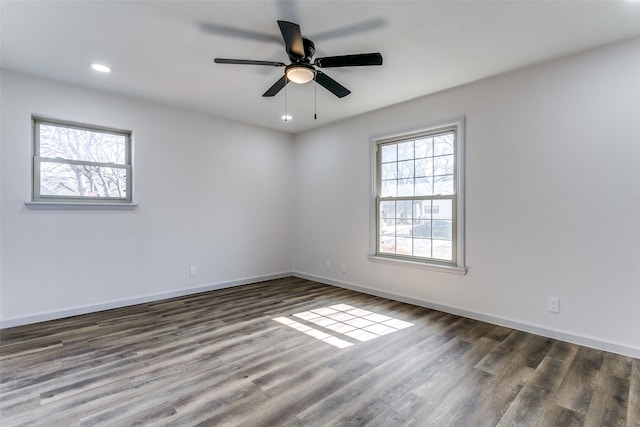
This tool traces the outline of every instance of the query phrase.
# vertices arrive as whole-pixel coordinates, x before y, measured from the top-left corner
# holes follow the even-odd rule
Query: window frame
[[[464,239],[465,215],[464,177],[465,167],[465,117],[461,116],[450,120],[434,123],[411,130],[370,137],[371,177],[370,215],[370,247],[368,258],[372,261],[389,262],[453,273],[466,274]],[[454,224],[452,228],[452,241],[453,261],[419,257],[411,255],[399,255],[380,251],[380,229],[381,221],[379,207],[381,202],[389,199],[380,197],[381,185],[381,163],[380,146],[387,144],[413,140],[422,137],[431,136],[452,130],[454,134],[454,194],[450,196],[397,196],[390,199],[396,200],[409,200],[424,199],[429,200],[448,199],[452,200],[452,213]]]
[[[96,208],[108,208],[112,206],[124,208],[137,206],[133,203],[133,178],[132,155],[132,131],[96,125],[49,118],[33,115],[32,120],[32,186],[31,203],[27,203],[28,207],[34,209],[44,208],[53,209],[74,205],[77,209],[84,206]],[[70,196],[66,195],[44,195],[40,193],[41,186],[40,165],[43,162],[65,164],[71,164],[122,169],[126,172],[125,197]],[[116,135],[125,137],[125,159],[123,164],[97,162],[84,160],[44,157],[40,156],[40,125],[47,125]]]

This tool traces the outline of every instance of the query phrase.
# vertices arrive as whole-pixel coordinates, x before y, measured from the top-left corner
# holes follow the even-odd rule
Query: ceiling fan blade
[[[214,63],[225,64],[229,64],[252,65],[261,65],[274,66],[278,67],[285,66],[285,64],[281,62],[253,60],[233,59],[219,58],[214,58]]]
[[[305,34],[311,39],[315,41],[323,41],[331,39],[339,38],[373,30],[386,26],[386,19],[378,18],[371,19],[359,22],[351,22],[336,28],[313,34]]]
[[[286,76],[283,76],[283,77],[274,83],[262,96],[265,97],[271,97],[275,96],[278,92],[286,86],[289,81]]]
[[[365,54],[358,54],[317,58],[314,62],[315,65],[322,68],[338,67],[357,66],[361,66],[382,65],[383,61],[382,55],[379,53],[367,53]]]
[[[200,22],[198,25],[201,31],[214,35],[218,35],[227,37],[231,37],[245,40],[249,40],[263,42],[274,42],[280,44],[281,42],[281,38],[272,34],[267,34],[259,32],[231,26],[209,22]]]
[[[303,41],[299,25],[297,24],[286,21],[277,21],[281,31],[286,47],[286,53],[292,53],[297,56],[301,57],[305,56]]]
[[[342,98],[350,94],[351,92],[343,86],[333,79],[322,72],[316,69],[316,82],[331,92],[338,97]]]

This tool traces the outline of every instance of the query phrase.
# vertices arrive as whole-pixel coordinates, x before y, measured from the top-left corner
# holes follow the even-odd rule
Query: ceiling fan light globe
[[[312,67],[305,65],[293,65],[287,68],[286,73],[287,79],[292,82],[299,84],[303,84],[308,82],[314,79],[315,75],[315,71]]]

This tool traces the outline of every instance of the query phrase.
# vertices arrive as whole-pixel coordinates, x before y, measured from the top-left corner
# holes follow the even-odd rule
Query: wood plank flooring
[[[0,425],[9,426],[371,426],[640,426],[640,361],[457,316],[295,278],[288,278],[3,330],[0,334]]]

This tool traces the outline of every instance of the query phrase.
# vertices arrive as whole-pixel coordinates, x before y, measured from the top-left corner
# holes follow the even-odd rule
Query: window
[[[463,232],[463,119],[454,122],[413,133],[391,137],[374,139],[375,183],[375,256],[464,269]]]
[[[59,201],[128,203],[132,202],[131,163],[131,132],[33,117],[34,146],[33,169],[33,201],[44,201],[55,202]]]

